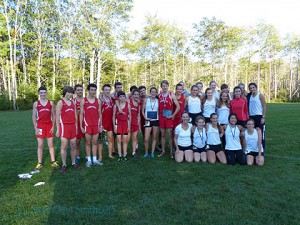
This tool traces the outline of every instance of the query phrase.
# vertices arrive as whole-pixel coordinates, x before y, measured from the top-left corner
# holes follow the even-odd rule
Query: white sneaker
[[[90,161],[86,161],[85,166],[86,164],[86,167],[90,168],[92,166],[92,162]]]
[[[93,165],[100,166],[104,165],[103,164],[102,161],[96,160],[94,162],[93,160]]]

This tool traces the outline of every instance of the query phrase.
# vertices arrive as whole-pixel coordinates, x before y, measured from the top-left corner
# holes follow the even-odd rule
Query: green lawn
[[[168,157],[152,159],[145,159],[141,158],[119,163],[115,160],[109,160],[105,151],[103,167],[82,168],[79,172],[69,168],[64,175],[49,166],[50,157],[47,148],[43,149],[46,166],[29,180],[21,180],[16,176],[20,173],[30,172],[36,164],[36,143],[31,122],[31,112],[0,112],[0,150],[1,154],[0,163],[1,178],[0,187],[0,224],[136,224],[300,224],[300,171],[300,122],[299,118],[300,104],[268,104],[267,109],[267,145],[265,163],[265,167],[232,166],[217,164],[216,165],[189,163],[177,164]],[[56,137],[55,142],[56,154],[60,162],[59,149],[60,141]],[[41,181],[47,182],[42,186],[34,187],[33,185]]]

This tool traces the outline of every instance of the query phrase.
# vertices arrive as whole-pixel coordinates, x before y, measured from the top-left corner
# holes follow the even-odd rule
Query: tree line
[[[175,86],[181,80],[186,81],[186,86],[190,86],[198,81],[206,83],[214,79],[219,85],[226,82],[232,89],[238,82],[256,82],[261,92],[265,94],[267,101],[299,101],[300,34],[289,34],[281,38],[275,26],[259,21],[255,27],[245,27],[229,26],[225,22],[214,17],[210,18],[205,17],[197,23],[193,24],[193,30],[190,34],[173,23],[164,21],[155,16],[146,16],[143,28],[139,31],[129,31],[127,24],[133,4],[131,0],[2,0],[0,4],[0,109],[24,109],[31,107],[31,103],[37,98],[37,88],[42,85],[47,86],[51,99],[60,100],[62,86],[69,85],[95,83],[100,86],[106,83],[112,84],[116,81],[122,81],[126,90],[132,85],[157,86],[162,79],[166,79]]]

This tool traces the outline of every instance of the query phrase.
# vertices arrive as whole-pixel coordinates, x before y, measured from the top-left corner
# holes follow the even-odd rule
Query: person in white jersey
[[[195,120],[196,125],[197,126],[192,128],[193,145],[194,159],[195,162],[200,162],[200,160],[203,162],[207,162],[206,147],[206,143],[207,139],[205,127],[205,120],[203,116],[197,116]]]
[[[231,165],[234,165],[236,161],[241,165],[245,165],[245,157],[244,153],[242,149],[241,140],[241,133],[243,130],[242,126],[238,125],[237,124],[237,116],[234,114],[230,114],[228,118],[229,123],[228,125],[224,125],[223,127],[225,131],[226,144],[225,147],[225,152],[227,159],[227,163]]]
[[[209,84],[209,88],[210,87],[212,91],[212,94],[218,101],[220,97],[220,92],[216,89],[216,85],[217,86],[215,81],[211,81]]]
[[[226,164],[227,162],[225,154],[223,148],[222,149],[221,139],[224,134],[223,128],[218,124],[218,117],[216,113],[212,113],[210,117],[211,121],[211,123],[206,123],[207,141],[206,149],[207,151],[207,158],[209,163],[215,163],[216,161],[216,156],[222,164]]]
[[[222,125],[226,125],[229,123],[228,119],[230,112],[230,96],[228,92],[226,91],[222,91],[220,95],[220,99],[217,104],[217,108],[218,120],[219,125],[224,126]],[[225,137],[224,135],[221,139],[222,143],[223,148],[226,144]]]
[[[199,90],[197,86],[195,85],[194,84],[191,88],[191,95],[185,98],[185,105],[184,107],[185,109],[187,105],[189,115],[192,120],[191,122],[193,126],[194,124],[195,126],[195,121],[196,117],[201,115],[201,100],[198,94],[199,94]]]
[[[210,119],[211,114],[216,112],[217,99],[213,96],[212,90],[211,88],[207,88],[205,92],[205,96],[202,100],[202,113],[205,119],[206,124],[211,122]]]
[[[264,150],[265,148],[265,131],[266,111],[266,103],[264,95],[258,92],[256,83],[250,83],[249,85],[249,89],[251,93],[251,95],[249,99],[249,117],[253,119],[255,122],[255,128],[259,127],[261,129],[262,135],[262,143]]]
[[[193,162],[193,154],[192,145],[191,134],[192,124],[189,123],[190,118],[187,112],[182,113],[182,123],[178,125],[175,129],[174,141],[176,149],[175,154],[175,161],[180,163],[181,162],[185,161],[189,162]]]
[[[151,154],[151,158],[155,158],[154,151],[155,151],[157,135],[159,126],[158,116],[158,112],[159,106],[158,100],[156,97],[158,93],[158,90],[154,87],[153,86],[150,90],[150,94],[144,101],[142,108],[142,114],[145,119],[145,123],[144,125],[145,129],[144,140],[145,151],[144,158],[148,158],[149,140],[151,134],[152,132],[152,141]]]
[[[246,155],[246,159],[247,165],[253,165],[255,160],[256,165],[261,166],[265,165],[264,164],[264,154],[262,144],[262,134],[260,129],[258,128],[255,129],[254,125],[255,123],[253,119],[249,118],[246,122],[246,128],[248,128],[244,131],[243,146],[245,150]]]

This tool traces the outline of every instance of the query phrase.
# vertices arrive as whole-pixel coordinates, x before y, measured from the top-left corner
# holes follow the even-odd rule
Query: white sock
[[[97,157],[95,156],[93,156],[93,162],[97,161]]]
[[[86,157],[87,161],[91,162],[91,157]]]

